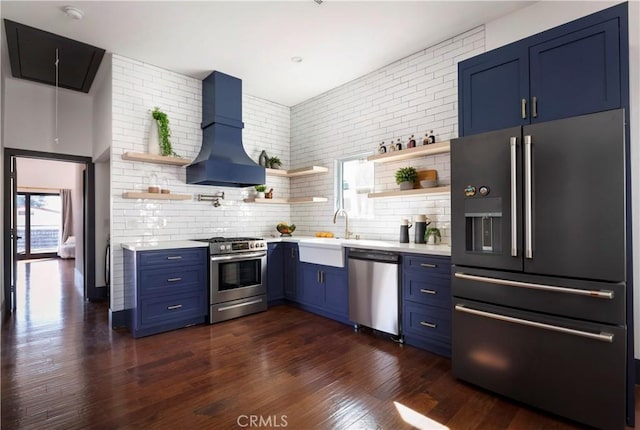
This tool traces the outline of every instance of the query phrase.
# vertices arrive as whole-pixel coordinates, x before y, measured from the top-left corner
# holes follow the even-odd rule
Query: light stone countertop
[[[306,241],[321,247],[329,247],[340,246],[348,248],[377,249],[398,252],[443,256],[451,256],[451,247],[448,245],[435,245],[408,243],[402,243],[390,241],[357,239],[343,239],[321,238],[306,236],[293,236],[289,237],[266,238],[267,243],[278,242],[287,242],[298,243]]]
[[[173,241],[163,241],[147,243],[122,243],[120,247],[133,251],[163,250],[185,248],[204,248],[209,246],[208,242],[203,242],[188,240],[177,240]]]

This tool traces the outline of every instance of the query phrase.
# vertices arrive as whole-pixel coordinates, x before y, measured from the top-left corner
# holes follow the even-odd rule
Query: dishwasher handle
[[[400,260],[400,255],[396,253],[377,250],[363,249],[357,249],[351,248],[349,251],[348,258],[351,259],[380,262],[391,264],[399,264]]]

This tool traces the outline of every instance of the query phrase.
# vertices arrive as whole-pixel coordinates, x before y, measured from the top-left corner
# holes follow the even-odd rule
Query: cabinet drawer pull
[[[439,266],[435,264],[425,263],[421,263],[420,265],[421,267],[432,268],[436,268]]]
[[[538,115],[537,110],[537,97],[534,96],[532,100],[532,116],[533,118],[537,118]]]
[[[420,324],[420,325],[431,328],[436,328],[437,326],[437,324],[430,323],[425,321],[421,321]]]
[[[175,282],[180,281],[183,279],[179,277],[176,278],[169,278],[168,277],[167,282]]]
[[[169,310],[174,310],[182,308],[182,305],[180,304],[176,305],[168,306],[167,309]]]
[[[437,295],[437,291],[433,290],[425,289],[420,289],[421,294],[422,293],[435,295],[436,293]]]
[[[178,260],[182,259],[182,256],[169,256],[168,255],[167,260]]]
[[[522,99],[521,100],[521,115],[522,119],[526,119],[526,99],[524,98]]]

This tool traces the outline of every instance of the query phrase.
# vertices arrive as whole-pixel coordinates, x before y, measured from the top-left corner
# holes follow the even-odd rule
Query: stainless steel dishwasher
[[[399,312],[399,265],[400,257],[397,253],[377,250],[349,248],[348,257],[349,285],[349,319],[354,322],[357,329],[360,325],[398,336],[400,335]]]

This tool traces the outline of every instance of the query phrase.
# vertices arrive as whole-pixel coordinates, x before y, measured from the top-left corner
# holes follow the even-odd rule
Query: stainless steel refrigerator
[[[528,404],[588,425],[600,428],[623,429],[625,424],[627,324],[625,314],[626,257],[625,240],[625,153],[623,110],[609,111],[455,139],[451,145],[452,191],[452,292],[453,296],[452,369],[456,377]]]

